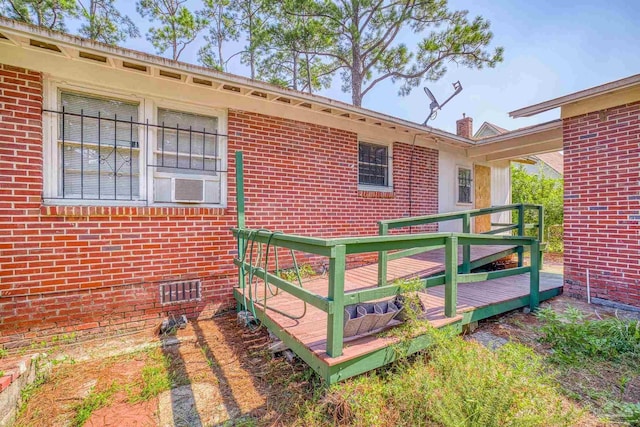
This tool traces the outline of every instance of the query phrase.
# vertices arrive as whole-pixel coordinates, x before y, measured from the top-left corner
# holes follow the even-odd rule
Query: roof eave
[[[370,110],[318,95],[308,94],[239,76],[214,70],[197,65],[176,61],[134,50],[102,43],[72,35],[35,26],[0,17],[0,32],[18,33],[22,36],[67,45],[72,48],[81,48],[105,55],[109,55],[120,59],[133,60],[144,64],[166,68],[216,80],[223,84],[230,84],[249,87],[254,90],[264,91],[279,96],[290,98],[297,101],[312,103],[322,107],[335,109],[345,113],[350,113],[400,126],[417,135],[426,133],[450,145],[467,147],[476,145],[474,141],[448,132]]]
[[[590,88],[560,97],[513,111],[508,114],[513,118],[528,117],[563,106],[570,103],[594,97],[630,87],[640,84],[640,73],[623,79]]]

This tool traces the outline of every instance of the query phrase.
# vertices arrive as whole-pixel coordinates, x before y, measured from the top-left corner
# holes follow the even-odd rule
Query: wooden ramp
[[[375,331],[367,335],[345,339],[343,353],[338,357],[331,357],[326,353],[327,337],[327,313],[308,304],[304,315],[296,321],[271,309],[287,313],[295,317],[304,314],[304,306],[301,300],[284,291],[267,299],[267,311],[263,312],[260,305],[255,305],[259,319],[271,329],[286,333],[286,342],[295,352],[330,383],[389,363],[397,357],[391,347],[399,339],[391,337],[382,337]],[[457,313],[456,317],[445,317],[444,286],[433,287],[419,294],[426,308],[426,317],[434,327],[452,326],[461,330],[462,325],[529,305],[529,273],[481,282],[458,284]],[[400,278],[427,277],[444,271],[444,251],[440,249],[388,262],[387,276],[389,283]],[[350,269],[345,272],[345,293],[375,287],[377,279],[377,264]],[[472,246],[471,257],[473,265],[482,265],[514,251],[504,246]],[[563,280],[562,276],[542,272],[540,278],[540,299],[544,300],[560,294],[562,290]],[[329,284],[326,277],[318,277],[303,283],[304,288],[321,296],[327,296]],[[259,280],[258,285],[253,289],[252,296],[262,300],[265,285]],[[243,306],[249,297],[249,291],[245,289],[246,296],[237,288],[234,293],[238,302]],[[414,341],[413,352],[425,347],[429,343]],[[400,322],[392,321],[388,327],[392,327]]]

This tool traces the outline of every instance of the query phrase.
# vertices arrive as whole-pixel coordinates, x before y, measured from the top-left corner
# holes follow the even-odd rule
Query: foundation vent
[[[162,304],[201,300],[201,279],[196,279],[194,280],[190,280],[162,283],[160,286],[160,295]]]

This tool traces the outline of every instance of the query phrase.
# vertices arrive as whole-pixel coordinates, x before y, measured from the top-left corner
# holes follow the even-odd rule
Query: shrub
[[[519,166],[512,166],[511,172],[512,184],[512,199],[513,203],[539,204],[544,206],[545,212],[545,224],[544,235],[549,244],[549,251],[562,251],[563,199],[563,180],[548,177],[543,174],[535,175],[529,175],[520,164]],[[533,223],[537,222],[537,215],[535,211],[531,210],[527,210],[525,217],[525,223]],[[537,230],[531,229],[526,232],[532,236],[537,235]]]
[[[478,344],[432,329],[435,345],[425,354],[419,356],[411,363],[397,363],[395,369],[360,377],[335,386],[330,391],[325,404],[333,421],[358,426],[381,425],[415,426],[420,425],[464,426],[542,426],[569,425],[576,419],[577,411],[564,401],[549,375],[545,371],[542,361],[531,349],[519,344],[507,344],[494,353]]]

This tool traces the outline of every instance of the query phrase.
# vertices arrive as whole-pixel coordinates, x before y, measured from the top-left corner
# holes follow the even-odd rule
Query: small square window
[[[367,186],[389,187],[389,146],[360,142],[359,145],[359,158],[358,162],[359,172],[359,184]]]
[[[473,199],[471,198],[472,192],[472,173],[471,169],[460,167],[458,169],[458,196],[457,201],[458,203],[471,204]]]

